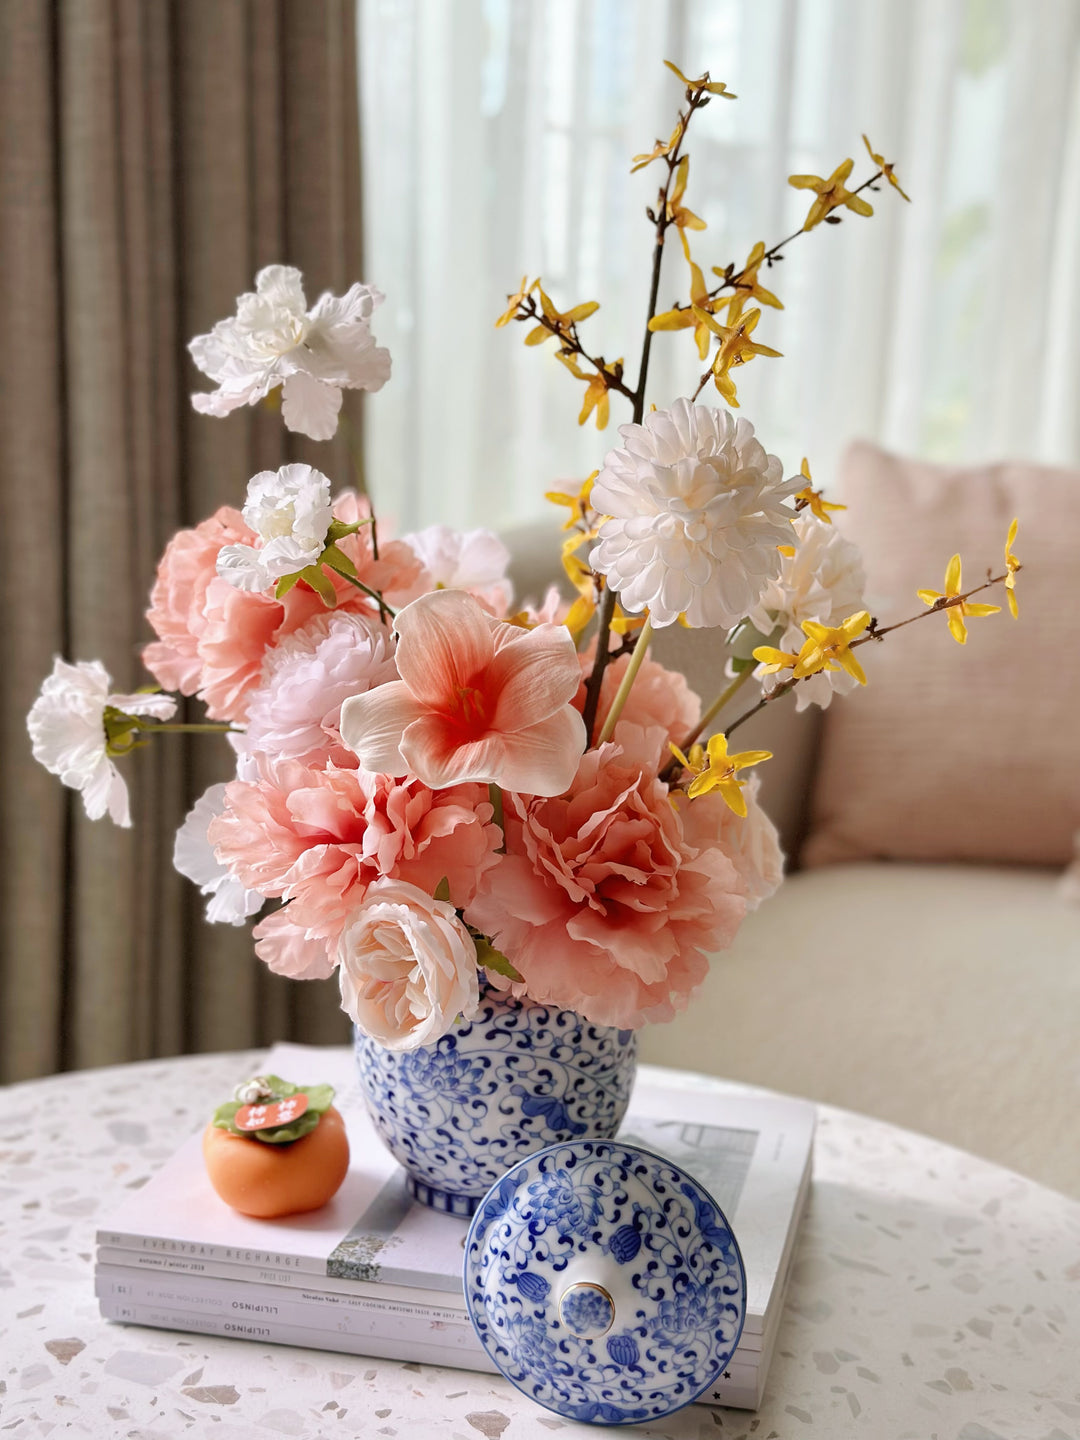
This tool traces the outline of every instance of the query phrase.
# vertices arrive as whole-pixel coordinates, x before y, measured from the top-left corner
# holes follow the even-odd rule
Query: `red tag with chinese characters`
[[[287,1124],[304,1114],[308,1107],[308,1095],[302,1092],[270,1104],[251,1104],[242,1106],[233,1117],[233,1122],[238,1128],[248,1131],[257,1131]]]

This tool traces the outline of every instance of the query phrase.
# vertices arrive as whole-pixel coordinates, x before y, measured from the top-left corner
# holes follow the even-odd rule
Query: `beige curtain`
[[[131,832],[85,821],[80,802],[32,762],[24,716],[55,655],[103,660],[120,689],[146,682],[137,654],[149,631],[142,615],[157,558],[171,532],[241,498],[250,474],[298,457],[317,464],[342,485],[354,478],[345,437],[321,447],[285,434],[275,416],[245,411],[222,421],[195,415],[186,397],[200,382],[183,344],[227,313],[261,265],[282,260],[304,270],[310,297],[361,278],[354,7],[351,0],[5,0],[0,7],[0,308],[4,321],[0,356],[0,687],[0,1080],[184,1051],[247,1046],[285,1037],[322,1041],[346,1038],[333,986],[279,983],[254,959],[248,930],[205,925],[198,896],[171,868],[172,835],[194,797],[228,772],[228,753],[219,738],[164,736],[127,766],[135,823]]]

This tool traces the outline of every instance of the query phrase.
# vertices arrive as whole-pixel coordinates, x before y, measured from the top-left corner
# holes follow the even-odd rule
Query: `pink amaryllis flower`
[[[572,782],[586,739],[583,721],[571,703],[580,683],[580,669],[572,639],[564,627],[544,623],[529,631],[493,620],[473,597],[461,591],[445,590],[426,595],[405,608],[395,619],[399,680],[347,700],[341,710],[340,733],[368,770],[398,776],[411,771],[426,785],[440,787],[466,782],[495,783],[510,791],[541,796],[560,795]]]

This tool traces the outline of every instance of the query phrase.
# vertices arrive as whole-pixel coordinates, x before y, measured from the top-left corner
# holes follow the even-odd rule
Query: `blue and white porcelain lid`
[[[627,1424],[660,1418],[695,1400],[720,1377],[736,1349],[745,1319],[746,1285],[743,1262],[731,1228],[714,1200],[692,1176],[661,1156],[615,1140],[584,1139],[541,1150],[516,1164],[488,1193],[474,1216],[466,1242],[463,1277],[467,1309],[482,1345],[496,1367],[527,1396],[564,1417],[592,1423]]]

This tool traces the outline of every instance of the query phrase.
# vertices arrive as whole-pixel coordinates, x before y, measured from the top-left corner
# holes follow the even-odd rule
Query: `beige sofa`
[[[794,867],[779,892],[746,921],[733,948],[716,956],[703,993],[675,1023],[643,1031],[641,1054],[648,1061],[716,1074],[855,1109],[940,1138],[1080,1197],[1080,909],[1062,900],[1056,871],[955,864],[859,863],[799,871],[796,860],[813,784],[820,711],[797,714],[792,703],[780,701],[740,731],[740,748],[766,746],[776,758],[762,769],[762,802],[777,824]],[[684,673],[697,693],[710,698],[722,685],[718,635],[674,630],[659,635],[653,655]],[[537,595],[551,578],[552,530],[532,527],[510,534],[518,593]]]

